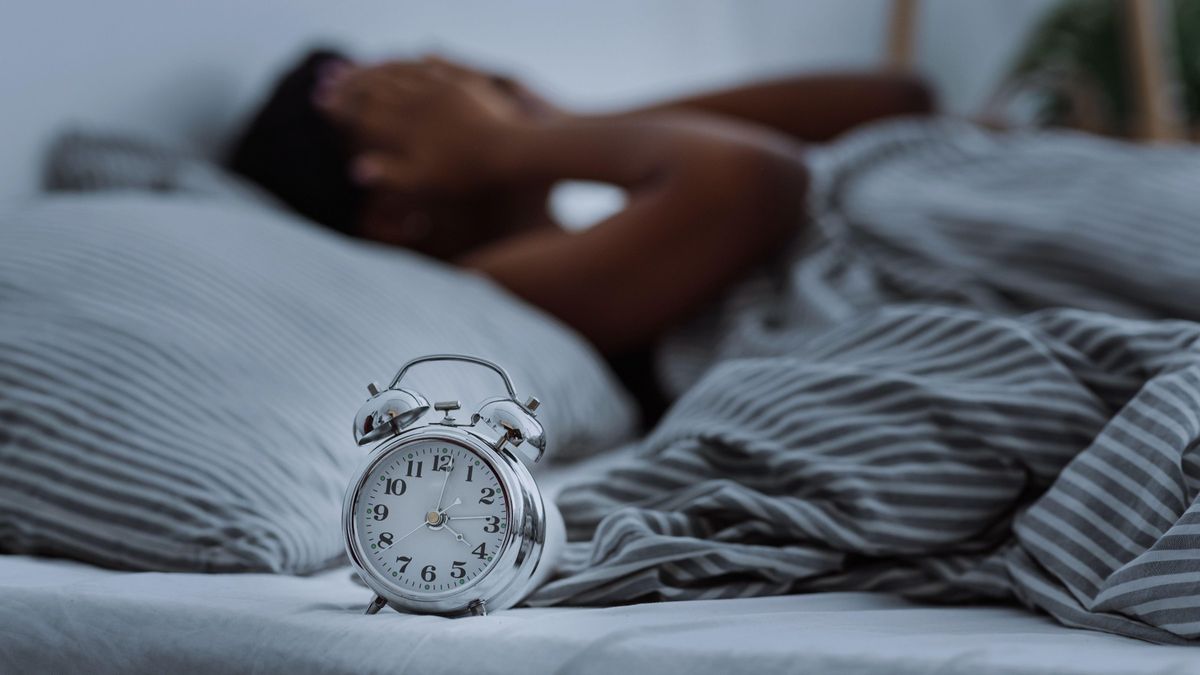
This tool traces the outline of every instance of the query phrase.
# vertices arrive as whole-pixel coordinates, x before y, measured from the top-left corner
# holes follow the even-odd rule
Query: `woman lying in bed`
[[[656,408],[642,357],[653,341],[794,234],[802,216],[807,178],[802,144],[827,140],[855,126],[884,116],[929,113],[932,99],[920,82],[894,75],[853,75],[796,77],[708,94],[616,114],[579,115],[550,104],[515,81],[433,57],[414,62],[354,65],[334,53],[316,52],[285,78],[234,152],[233,166],[309,217],[357,236],[408,247],[483,273],[574,327],[617,363],[618,370],[650,408]],[[546,212],[549,186],[564,179],[598,181],[622,187],[628,196],[624,209],[584,232],[564,231]]]

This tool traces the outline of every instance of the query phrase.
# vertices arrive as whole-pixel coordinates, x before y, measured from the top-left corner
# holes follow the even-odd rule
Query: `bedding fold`
[[[871,127],[834,145],[820,159],[810,236],[768,271],[733,290],[719,307],[667,341],[660,359],[664,382],[682,396],[632,459],[558,497],[571,537],[561,575],[538,592],[533,604],[591,604],[751,596],[829,590],[881,590],[936,602],[1017,601],[1067,624],[1172,644],[1200,639],[1200,326],[1200,152],[1184,149],[1145,149],[1074,134],[992,134],[953,122],[902,122]]]

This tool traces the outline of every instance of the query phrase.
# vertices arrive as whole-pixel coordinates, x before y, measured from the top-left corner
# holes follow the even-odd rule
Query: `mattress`
[[[62,560],[0,555],[0,672],[113,673],[216,672],[441,673],[643,672],[700,674],[745,672],[958,673],[1200,673],[1200,651],[1185,647],[1157,646],[1122,637],[1061,627],[1044,618],[1013,607],[929,607],[881,594],[839,593],[649,604],[603,608],[522,608],[478,618],[454,619],[403,615],[387,610],[373,617],[361,614],[370,594],[343,568],[308,577],[275,575],[127,573]]]
[[[1200,649],[1159,646],[1113,635],[1067,628],[1015,606],[933,607],[882,594],[836,593],[579,608],[520,608],[483,617],[459,619],[404,615],[388,610],[369,617],[362,613],[370,596],[345,567],[306,577],[262,574],[185,574],[121,572],[70,561],[0,555],[0,672],[111,673],[448,673],[686,673],[696,675],[753,672],[896,674],[913,673],[1200,673]],[[573,482],[627,459],[630,447],[570,466],[541,470],[538,481],[551,498]]]

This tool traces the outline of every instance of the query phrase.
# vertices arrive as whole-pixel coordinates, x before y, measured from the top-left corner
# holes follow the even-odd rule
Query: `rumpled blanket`
[[[571,538],[560,575],[537,593],[532,604],[599,604],[842,590],[880,590],[934,602],[1017,601],[1067,624],[1171,644],[1200,638],[1200,325],[1200,217],[1200,150],[1185,148],[1149,149],[1070,133],[992,134],[962,123],[905,121],[868,127],[816,155],[809,234],[770,268],[736,287],[718,306],[666,341],[660,359],[662,380],[682,395],[657,428],[637,445],[634,459],[563,493],[559,500]]]

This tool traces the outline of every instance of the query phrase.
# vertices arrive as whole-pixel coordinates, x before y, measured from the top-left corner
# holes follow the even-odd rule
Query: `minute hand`
[[[441,505],[444,498],[444,494],[447,486],[451,471],[446,469],[445,474],[446,474],[443,481],[435,509],[435,511],[442,511]]]

